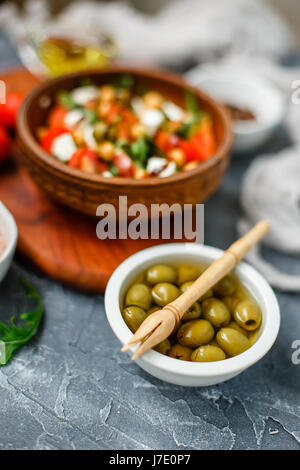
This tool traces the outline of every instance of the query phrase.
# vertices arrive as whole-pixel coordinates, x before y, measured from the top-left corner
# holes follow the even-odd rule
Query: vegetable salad
[[[57,159],[72,167],[91,174],[97,174],[107,177],[128,177],[138,179],[150,177],[168,177],[178,172],[193,169],[201,162],[207,160],[214,154],[216,147],[212,118],[208,113],[198,107],[197,99],[190,91],[186,91],[184,109],[155,90],[139,90],[132,77],[126,75],[113,82],[99,87],[92,84],[83,84],[69,92],[63,91],[58,94],[56,102],[49,114],[46,126],[38,129],[37,134],[43,148]]]

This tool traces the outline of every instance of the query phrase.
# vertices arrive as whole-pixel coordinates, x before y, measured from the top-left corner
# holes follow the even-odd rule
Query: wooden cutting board
[[[25,256],[44,272],[55,279],[78,289],[103,293],[110,276],[114,270],[125,258],[142,249],[163,242],[148,240],[114,240],[100,241],[96,236],[96,227],[97,221],[72,211],[59,205],[48,198],[44,192],[36,186],[26,172],[19,164],[16,149],[14,149],[12,159],[6,164],[0,168],[0,198],[13,214],[16,220],[19,231],[18,252]],[[0,77],[6,83],[7,91],[20,91],[25,94],[29,93],[38,82],[36,78],[23,69],[15,69]]]

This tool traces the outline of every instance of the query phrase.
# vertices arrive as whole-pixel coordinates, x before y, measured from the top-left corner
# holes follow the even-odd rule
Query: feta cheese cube
[[[69,133],[64,133],[54,139],[52,145],[51,149],[51,153],[58,159],[63,162],[68,162],[77,149],[77,148],[73,139],[72,135]]]
[[[162,106],[162,108],[169,120],[176,122],[178,122],[182,120],[184,116],[184,110],[178,106],[174,103],[169,101],[165,101]]]
[[[177,166],[176,166],[175,162],[171,161],[173,162],[169,162],[168,166],[158,174],[158,176],[164,178],[164,177],[168,177],[174,174],[176,171]]]
[[[71,97],[74,102],[79,105],[84,105],[90,101],[97,98],[99,93],[98,87],[94,86],[83,86],[75,89],[71,92]]]
[[[67,112],[64,118],[64,123],[66,127],[72,127],[82,120],[84,115],[83,115],[82,111],[78,109],[74,109],[74,110]]]

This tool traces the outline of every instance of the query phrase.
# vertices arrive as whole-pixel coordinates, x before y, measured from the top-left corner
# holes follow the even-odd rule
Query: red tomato
[[[74,168],[80,168],[81,161],[83,153],[86,149],[82,148],[76,150],[72,157],[71,158],[68,163],[68,165]]]
[[[16,123],[17,115],[20,107],[23,101],[23,95],[15,92],[16,93],[7,93],[6,98],[6,104],[0,104],[0,124],[6,127],[15,127]]]
[[[48,122],[48,124],[51,129],[55,129],[64,127],[64,119],[67,112],[67,110],[64,106],[56,105],[51,111],[49,115]]]
[[[215,152],[216,147],[212,127],[209,125],[203,125],[201,129],[198,133],[194,135],[192,139],[192,143],[195,149],[197,149],[198,157],[197,159],[204,161],[210,158]]]
[[[163,131],[159,131],[156,136],[155,139],[155,143],[158,147],[166,152],[167,152],[171,150],[179,145],[180,139],[177,135],[168,133],[169,132]]]
[[[155,143],[157,146],[158,147],[163,150],[166,151],[168,150],[168,145],[169,133],[168,133],[165,131],[159,131],[156,136],[155,139]]]
[[[114,157],[114,158],[113,162],[116,167],[118,170],[120,176],[127,177],[134,177],[135,167],[130,157],[125,153],[121,151],[117,151]]]
[[[7,156],[8,157],[11,146],[11,140],[9,135],[5,128],[2,126],[0,126],[0,163],[1,163],[6,160]]]
[[[184,152],[186,156],[186,162],[197,160],[198,161],[204,161],[210,158],[214,154],[216,146],[212,127],[209,123],[203,123],[200,130],[191,138],[187,141],[181,140],[179,146]]]
[[[122,112],[122,116],[125,121],[129,124],[133,124],[137,122],[137,119],[133,113],[130,109],[125,108]]]
[[[118,139],[122,139],[129,140],[130,133],[129,131],[129,127],[127,123],[123,121],[122,121],[118,123],[117,128],[117,137]]]
[[[119,104],[115,104],[111,106],[111,107],[106,118],[106,120],[108,124],[112,124],[116,121],[117,117],[121,114],[122,110],[122,108]]]
[[[80,169],[83,171],[94,174],[95,173],[101,173],[107,170],[108,168],[107,164],[99,160],[97,153],[91,149],[85,148],[81,148],[76,151],[73,155],[71,159],[68,164],[72,167]]]
[[[52,129],[49,129],[47,133],[41,140],[42,147],[49,153],[51,153],[51,150],[54,139],[60,135],[64,134],[65,133],[70,133],[70,131],[68,129],[64,128],[57,128]]]

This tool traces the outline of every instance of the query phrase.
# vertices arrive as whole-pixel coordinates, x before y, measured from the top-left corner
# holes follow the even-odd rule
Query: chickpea
[[[98,109],[98,113],[101,118],[105,118],[109,112],[111,107],[111,103],[108,101],[101,101],[99,104]]]
[[[78,126],[73,130],[73,138],[77,146],[83,146],[85,145],[85,141],[84,136],[82,129]]]
[[[192,170],[196,168],[199,164],[200,163],[196,161],[192,161],[188,163],[183,166],[183,170],[186,171]]]
[[[144,169],[136,167],[135,170],[135,171],[134,175],[135,179],[141,179],[145,178],[146,174],[146,171]]]
[[[141,123],[135,123],[137,124],[133,124],[130,131],[130,135],[132,139],[137,139],[141,136],[145,135],[147,132],[146,127]]]
[[[99,155],[103,160],[108,161],[112,161],[114,157],[115,152],[115,148],[113,144],[109,141],[103,141],[98,147],[98,151]]]
[[[116,95],[116,92],[114,87],[110,85],[105,85],[100,88],[100,100],[106,102],[110,102],[114,100]]]
[[[145,105],[150,108],[160,108],[163,102],[163,98],[161,94],[157,92],[153,91],[150,91],[145,94],[143,98]]]
[[[172,149],[169,153],[168,156],[170,159],[171,160],[175,162],[178,167],[182,167],[185,163],[186,159],[185,153],[180,149],[178,148],[174,148],[176,149]]]

